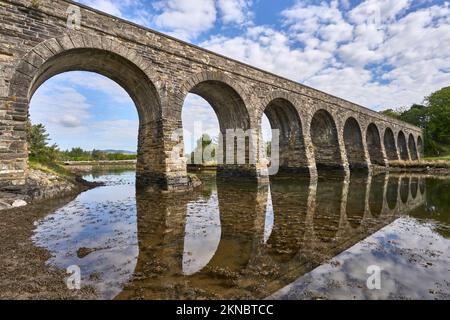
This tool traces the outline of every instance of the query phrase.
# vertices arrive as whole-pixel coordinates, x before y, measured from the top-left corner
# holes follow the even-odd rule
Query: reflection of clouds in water
[[[82,273],[82,286],[92,286],[100,293],[103,298],[114,298],[121,290],[123,285],[127,283],[134,271],[136,265],[138,253],[135,193],[135,187],[131,185],[117,185],[97,188],[82,194],[73,202],[45,218],[38,223],[33,238],[35,244],[48,250],[53,256],[47,263],[64,269],[71,265],[78,265]],[[78,257],[77,253],[82,247],[92,252],[84,257]]]
[[[213,257],[217,250],[221,239],[221,227],[219,206],[217,194],[216,192],[211,195],[210,199],[206,201],[200,200],[188,203],[187,208],[187,213],[185,233],[183,259],[183,274],[188,275],[194,274],[202,270],[209,262]]]
[[[450,261],[450,240],[444,238],[434,232],[432,225],[422,224],[411,218],[401,218],[333,259],[330,263],[324,264],[278,292],[272,297],[283,299],[325,298],[330,299],[421,299],[450,298],[448,286],[450,277],[449,265]],[[370,275],[366,273],[367,268],[372,265],[380,266],[383,270],[381,278],[381,290],[367,290],[366,281]],[[446,288],[441,284],[447,284]]]
[[[269,185],[268,192],[268,196],[266,213],[264,231],[264,244],[266,244],[270,237],[272,233],[274,224],[274,215],[272,199],[271,190]]]

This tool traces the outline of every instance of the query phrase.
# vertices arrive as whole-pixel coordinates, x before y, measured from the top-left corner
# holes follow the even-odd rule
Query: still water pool
[[[211,175],[202,175],[203,186],[188,194],[142,194],[136,191],[134,171],[102,172],[85,176],[87,180],[105,182],[104,186],[83,193],[71,202],[37,222],[33,238],[35,245],[47,249],[53,257],[47,263],[62,269],[75,265],[80,267],[83,286],[93,286],[101,299],[405,299],[450,299],[450,180],[431,176],[388,174],[372,176],[357,174],[351,176],[327,175],[312,180],[300,177],[274,177],[267,185],[245,180],[220,180]],[[380,289],[369,290],[367,281],[374,267],[380,270]]]

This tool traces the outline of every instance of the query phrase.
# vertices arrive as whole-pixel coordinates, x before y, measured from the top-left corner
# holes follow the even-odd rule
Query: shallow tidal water
[[[102,299],[401,299],[450,299],[450,180],[430,176],[389,174],[370,176],[358,173],[351,176],[327,175],[312,180],[302,177],[273,177],[268,185],[245,180],[221,180],[212,175],[202,175],[203,186],[189,194],[142,194],[136,191],[134,171],[105,171],[85,176],[87,180],[105,182],[104,186],[80,194],[76,199],[37,222],[33,238],[35,245],[49,251],[52,257],[47,263],[63,270],[76,264],[81,270],[82,286],[91,286]],[[369,266],[380,267],[380,289],[370,290],[367,285]]]

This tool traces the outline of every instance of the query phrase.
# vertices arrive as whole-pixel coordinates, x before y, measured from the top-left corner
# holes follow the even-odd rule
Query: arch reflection
[[[425,195],[418,192],[415,199],[411,196],[415,183],[409,177],[386,174],[373,176],[363,175],[323,177],[313,179],[277,177],[271,180],[270,184],[260,184],[253,180],[238,185],[229,180],[218,180],[216,184],[204,185],[202,190],[193,194],[161,197],[158,201],[150,200],[146,196],[138,197],[138,221],[139,255],[134,278],[125,287],[119,298],[172,299],[223,299],[264,298],[390,223],[398,217],[423,204]],[[411,178],[420,186],[420,177]],[[406,204],[401,200],[406,193]]]

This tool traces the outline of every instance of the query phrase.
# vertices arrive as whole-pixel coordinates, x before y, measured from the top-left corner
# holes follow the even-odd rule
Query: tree
[[[48,134],[44,125],[41,124],[33,125],[28,121],[27,128],[27,138],[29,153],[29,157],[33,159],[49,162],[53,162],[57,160],[59,156],[59,152],[57,144],[49,145],[50,138]]]
[[[202,137],[197,140],[197,145],[193,152],[192,152],[190,156],[192,161],[190,162],[194,164],[196,159],[201,157],[201,162],[203,165],[206,161],[207,162],[215,161],[217,146],[217,145],[213,140],[208,134],[203,134]]]
[[[92,159],[95,160],[106,160],[108,157],[108,155],[104,152],[103,151],[94,149],[91,154]]]
[[[450,149],[450,87],[446,87],[436,92],[425,98],[425,105],[414,104],[408,109],[399,109],[395,110],[391,109],[386,110],[380,113],[410,123],[423,129],[424,130],[425,154],[431,156],[440,155],[445,151]]]
[[[450,144],[450,87],[446,87],[432,94],[426,98],[426,104],[427,102],[429,120],[427,128],[432,139],[439,143],[446,144]]]
[[[390,117],[392,118],[399,119],[400,121],[401,116],[400,112],[392,109],[389,109],[385,110],[380,112],[380,113]]]
[[[267,141],[269,142],[266,142],[266,147],[265,149],[267,150],[265,150],[267,158],[270,158],[271,157],[272,145],[271,141]]]
[[[400,116],[400,120],[410,123],[414,125],[423,129],[427,128],[428,120],[428,115],[429,111],[426,106],[422,105],[415,104],[409,109],[404,111]]]
[[[68,153],[69,157],[74,158],[81,158],[86,156],[86,152],[81,148],[77,147],[76,148],[72,148]]]

